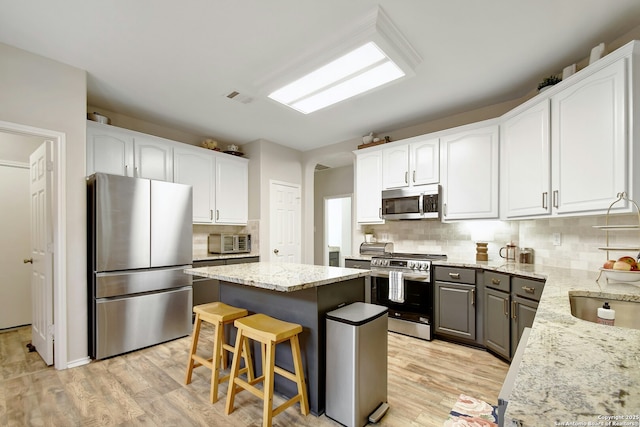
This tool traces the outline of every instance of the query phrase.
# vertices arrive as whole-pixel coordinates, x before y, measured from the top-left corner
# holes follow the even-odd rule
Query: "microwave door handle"
[[[424,193],[421,193],[419,197],[419,214],[422,215],[424,214]]]

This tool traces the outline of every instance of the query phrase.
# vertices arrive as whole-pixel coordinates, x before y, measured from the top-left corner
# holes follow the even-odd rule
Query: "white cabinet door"
[[[174,182],[190,185],[192,186],[193,200],[193,223],[201,223],[210,224],[214,222],[215,198],[215,188],[214,184],[215,176],[215,156],[207,150],[196,147],[186,146],[182,147],[175,147],[173,156],[174,174]]]
[[[134,136],[134,176],[140,178],[152,179],[166,181],[173,181],[173,167],[172,144],[165,142],[159,138],[138,134]]]
[[[110,126],[89,121],[87,123],[87,148],[86,171],[87,176],[97,172],[105,173],[124,176],[133,176],[133,165],[134,161],[133,150],[133,146],[134,140],[132,135]]]
[[[384,223],[380,215],[381,206],[382,178],[382,151],[378,150],[372,152],[360,153],[356,153],[356,217],[358,223]]]
[[[549,126],[550,118],[549,99],[544,100],[508,119],[501,126],[501,148],[502,152],[501,165],[503,173],[501,181],[503,188],[502,198],[505,218],[514,218],[528,216],[550,215],[551,211],[551,183],[550,130]]]
[[[423,140],[420,136],[407,140],[406,144],[398,145],[383,149],[383,160],[382,164],[383,172],[383,189],[401,188],[427,184],[439,183],[439,139],[435,138]]]
[[[415,185],[434,184],[439,183],[440,178],[439,169],[440,158],[439,155],[439,138],[410,143],[409,157],[410,184]]]
[[[498,203],[499,151],[499,129],[497,125],[490,125],[449,135],[442,138],[443,196],[443,215],[446,220],[497,218],[499,208]]]
[[[558,214],[604,210],[614,201],[618,192],[627,191],[626,135],[627,119],[626,64],[625,60],[618,60],[553,96],[551,108],[552,114],[552,204]]]
[[[383,189],[388,189],[405,187],[409,186],[409,145],[407,144],[386,148],[382,150],[383,159],[382,163],[383,167],[382,172]]]
[[[215,199],[215,213],[214,218],[216,223],[223,224],[239,224],[246,225],[248,220],[248,160],[239,158],[225,154],[221,154],[216,158]]]

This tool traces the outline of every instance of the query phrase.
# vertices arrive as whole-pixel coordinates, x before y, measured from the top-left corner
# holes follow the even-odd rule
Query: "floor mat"
[[[444,423],[442,427],[497,427],[497,407],[491,405],[481,400],[462,394],[460,394],[456,403],[450,412],[449,417]]]

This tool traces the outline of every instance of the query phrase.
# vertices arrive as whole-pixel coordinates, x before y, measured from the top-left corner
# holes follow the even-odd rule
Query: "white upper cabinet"
[[[87,159],[86,168],[87,175],[100,172],[118,175],[167,181],[173,181],[173,160],[172,156],[173,142],[164,139],[108,125],[87,121]]]
[[[193,186],[193,223],[246,225],[248,220],[248,166],[249,160],[153,136],[108,125],[87,121],[87,176],[97,172],[187,184]]]
[[[394,143],[394,146],[383,148],[383,188],[387,189],[407,187],[418,185],[439,183],[439,138],[432,138],[416,137],[407,140],[403,140],[401,144]]]
[[[216,159],[215,198],[215,212],[214,219],[216,224],[238,224],[243,225],[247,224],[248,218],[248,160],[236,157],[226,154],[219,154]]]
[[[355,169],[356,181],[356,218],[358,223],[365,223],[374,224],[385,223],[380,214],[382,202],[381,198],[382,186],[382,150],[377,149],[372,151],[367,150],[362,152],[356,151],[356,165]]]
[[[550,111],[548,98],[543,100],[507,119],[501,125],[501,134],[500,139],[502,176],[501,180],[502,198],[506,218],[515,218],[527,216],[547,215],[551,212],[550,131]]]
[[[637,174],[634,168],[633,129],[628,120],[634,108],[640,101],[633,93],[633,56],[624,55],[622,50],[601,60],[540,96],[541,100],[528,102],[526,106],[506,115],[501,127],[502,166],[502,194],[503,215],[504,219],[549,216],[560,216],[604,214],[619,192],[626,192],[630,198],[637,197],[638,188],[634,186]],[[612,211],[628,212],[633,209],[627,201],[616,205]]]
[[[174,170],[174,182],[190,185],[192,186],[193,204],[193,222],[197,223],[210,224],[214,223],[215,199],[215,156],[209,150],[184,144],[184,147],[175,147],[173,160]]]
[[[554,211],[560,214],[605,211],[616,198],[617,192],[628,191],[627,180],[629,173],[627,165],[627,115],[626,60],[622,59],[603,68],[551,97],[552,169],[552,204]]]
[[[87,148],[86,175],[88,176],[98,172],[124,176],[133,176],[134,170],[134,154],[133,149],[134,139],[132,134],[104,124],[88,121],[87,124]]]
[[[152,179],[166,181],[173,181],[173,146],[171,142],[150,135],[136,134],[134,137],[134,176],[140,178]]]
[[[442,206],[443,220],[480,219],[497,218],[499,214],[498,180],[499,176],[499,127],[496,123],[489,125],[485,122],[464,127],[465,129],[442,137],[441,163],[442,169]]]

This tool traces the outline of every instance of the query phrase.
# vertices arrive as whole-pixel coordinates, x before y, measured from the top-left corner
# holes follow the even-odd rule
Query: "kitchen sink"
[[[603,306],[604,302],[608,302],[611,308],[615,310],[615,326],[637,329],[640,329],[640,302],[626,301],[610,298],[598,296],[587,296],[569,292],[571,310],[571,314],[576,317],[591,322],[597,322],[597,309]]]

